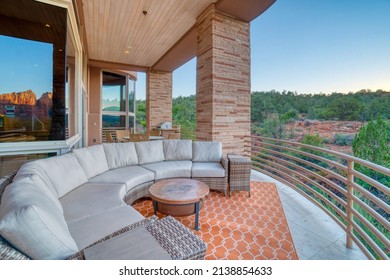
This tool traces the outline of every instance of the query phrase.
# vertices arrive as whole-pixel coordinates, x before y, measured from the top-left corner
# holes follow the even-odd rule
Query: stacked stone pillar
[[[146,128],[149,132],[151,128],[156,127],[159,123],[164,121],[168,122],[172,122],[172,72],[158,71],[150,70],[147,74],[147,85],[146,108],[146,122],[147,120]]]
[[[245,143],[250,137],[250,25],[247,23],[218,12],[212,4],[197,20],[198,45],[197,50],[197,124],[196,135],[198,140],[221,141],[223,145],[224,153],[235,152],[244,154]]]

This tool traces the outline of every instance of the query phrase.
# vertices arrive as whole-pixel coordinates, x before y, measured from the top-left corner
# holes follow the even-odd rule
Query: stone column
[[[156,126],[161,122],[165,121],[172,122],[172,72],[150,70],[147,74],[147,82],[146,105],[146,122],[147,120],[146,129],[147,131]]]
[[[250,132],[250,25],[247,23],[218,12],[212,4],[197,20],[197,32],[198,36],[197,49],[197,125],[196,134],[198,140],[210,140],[222,142],[224,153],[233,152],[244,153],[244,140],[249,140]]]

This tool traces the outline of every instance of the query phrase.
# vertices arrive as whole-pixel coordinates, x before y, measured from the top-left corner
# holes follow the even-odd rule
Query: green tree
[[[354,154],[355,156],[386,167],[390,169],[390,147],[389,143],[390,139],[390,124],[380,118],[371,121],[360,129],[359,133],[356,135],[352,145]],[[355,167],[356,170],[377,181],[388,187],[390,186],[390,176],[375,171],[367,167],[356,164]],[[379,221],[370,215],[364,208],[357,204],[354,204],[354,208],[381,232],[390,239],[390,234],[387,228],[378,222]],[[356,182],[374,195],[382,200],[387,204],[390,204],[390,198],[387,194],[356,177]],[[355,196],[376,210],[381,215],[388,220],[390,219],[390,214],[367,198],[365,195],[355,190]],[[356,221],[368,235],[372,237],[377,244],[379,246],[386,251],[384,244],[378,240],[374,234],[364,225],[360,221]],[[390,253],[387,247],[387,255],[390,256]],[[362,240],[363,244],[366,243]]]
[[[285,124],[281,121],[279,116],[271,116],[265,120],[260,131],[261,134],[266,137],[269,137],[277,139],[283,139],[284,137],[285,128]]]
[[[353,150],[355,156],[369,161],[386,167],[390,169],[390,147],[389,143],[390,139],[390,127],[389,123],[385,121],[380,117],[375,120],[371,121],[367,124],[362,127],[356,135],[354,139],[352,144]]]
[[[298,114],[299,114],[298,110],[297,110],[293,108],[291,110],[290,108],[287,112],[280,116],[280,120],[285,123],[287,123],[292,122],[298,118]]]
[[[196,95],[190,95],[192,96],[184,97],[180,96],[172,100],[172,114],[173,124],[181,126],[181,134],[182,138],[187,139],[195,139],[196,137],[195,133],[196,127]]]
[[[356,99],[352,96],[346,95],[339,97],[333,101],[330,107],[330,108],[333,113],[334,118],[338,119],[339,120],[358,120],[359,118],[359,114],[360,112],[363,108],[362,104]]]
[[[281,139],[286,138],[286,124],[294,121],[298,116],[298,111],[294,109],[290,109],[285,113],[281,115],[277,114],[270,115],[263,123],[262,127],[260,130],[260,132],[263,136],[270,137],[277,139]]]
[[[136,113],[136,124],[137,128],[142,127],[142,129],[145,129],[146,125],[146,101],[144,100],[137,100]]]

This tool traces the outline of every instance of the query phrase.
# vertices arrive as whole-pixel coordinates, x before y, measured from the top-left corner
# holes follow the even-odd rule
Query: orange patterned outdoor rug
[[[206,259],[215,260],[221,260],[225,259],[236,260],[287,260],[298,259],[285,216],[276,187],[273,183],[255,182],[251,181],[251,197],[249,198],[247,192],[233,192],[231,197],[225,197],[221,192],[211,191],[200,212],[199,222],[200,230],[194,231],[194,227],[195,215],[176,218],[191,229],[206,242],[207,246]],[[146,217],[153,215],[153,207],[150,199],[140,199],[132,206]],[[162,219],[163,215],[157,212],[157,216]]]

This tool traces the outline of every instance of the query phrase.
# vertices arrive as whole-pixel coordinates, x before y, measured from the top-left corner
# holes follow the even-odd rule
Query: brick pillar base
[[[146,105],[146,117],[147,123],[146,127],[147,131],[156,126],[161,122],[165,121],[172,122],[172,72],[154,71],[149,71],[147,74],[147,82]]]
[[[212,4],[197,20],[198,43],[197,50],[197,123],[196,135],[198,140],[205,140],[222,141],[224,153],[233,152],[244,153],[244,140],[249,140],[250,132],[250,24],[219,13]]]

